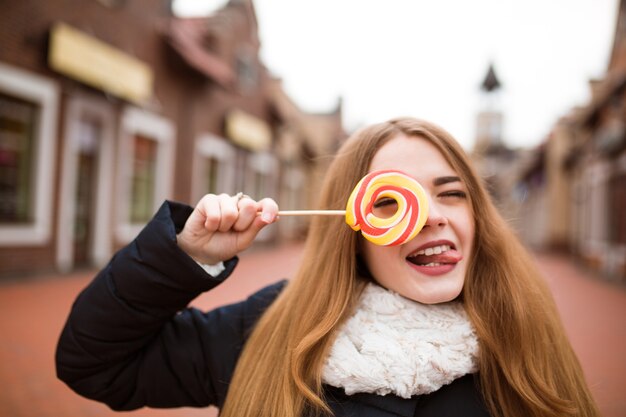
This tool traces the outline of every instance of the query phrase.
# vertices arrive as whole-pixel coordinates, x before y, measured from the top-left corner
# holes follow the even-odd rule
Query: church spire
[[[502,134],[503,116],[499,102],[500,90],[502,86],[496,74],[493,63],[490,63],[485,77],[481,84],[480,88],[482,107],[477,114],[476,123],[477,128],[474,149],[475,153],[483,154],[491,152],[502,145]]]
[[[496,75],[495,70],[493,64],[490,64],[486,75],[484,80],[481,85],[481,89],[488,93],[496,90],[500,88],[501,84]]]

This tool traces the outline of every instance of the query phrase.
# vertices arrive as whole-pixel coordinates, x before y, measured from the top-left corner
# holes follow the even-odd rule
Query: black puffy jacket
[[[244,343],[256,321],[286,284],[282,281],[261,290],[244,301],[205,313],[186,306],[198,295],[215,287],[229,276],[237,262],[236,258],[225,262],[226,270],[216,277],[211,277],[177,246],[176,235],[192,211],[191,207],[167,201],[134,241],[117,253],[76,300],[60,338],[56,353],[57,375],[79,394],[104,403],[117,410],[130,410],[145,406],[162,407],[223,405],[234,369]],[[477,389],[475,376],[467,375],[433,393],[405,399],[392,395],[381,396],[365,393],[348,396],[341,389],[325,386],[326,399],[336,416],[383,417],[403,416],[444,417],[458,417],[488,416]]]

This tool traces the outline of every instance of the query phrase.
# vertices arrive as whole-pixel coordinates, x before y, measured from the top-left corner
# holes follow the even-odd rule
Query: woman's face
[[[405,297],[424,304],[442,303],[455,299],[462,290],[468,263],[471,255],[474,232],[474,222],[467,197],[465,185],[435,146],[426,140],[418,137],[408,137],[402,134],[395,137],[381,147],[372,160],[370,171],[389,169],[400,170],[417,180],[423,187],[429,199],[429,211],[426,223],[420,233],[412,240],[397,246],[380,246],[363,239],[361,247],[364,258],[370,272],[379,284]],[[394,212],[395,202],[391,207],[385,206],[379,208],[380,212],[374,214],[385,218],[384,212]]]

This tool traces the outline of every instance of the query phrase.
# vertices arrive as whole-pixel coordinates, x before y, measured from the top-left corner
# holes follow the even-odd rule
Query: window
[[[276,198],[277,179],[278,169],[278,161],[275,156],[268,152],[248,154],[246,171],[246,182],[243,189],[245,193],[258,200],[267,197]],[[257,236],[256,241],[266,241],[272,239],[276,232],[276,228],[265,228]]]
[[[118,208],[118,215],[117,238],[122,243],[129,242],[138,234],[146,222],[150,220],[163,201],[171,197],[173,177],[173,165],[175,133],[174,126],[169,120],[155,114],[133,107],[128,107],[123,113],[121,125],[122,132],[120,137],[119,156],[120,165],[119,188],[121,192]]]
[[[218,179],[219,167],[220,163],[218,159],[214,157],[207,157],[205,160],[205,183],[206,181],[205,193],[211,193],[215,194],[218,193]]]
[[[307,198],[307,190],[306,177],[302,169],[295,164],[287,164],[281,177],[280,204],[281,209],[288,210],[300,210],[308,207],[306,202]],[[287,238],[291,238],[302,237],[308,223],[310,221],[309,216],[285,216],[280,222],[279,226],[281,235]]]
[[[157,151],[157,142],[151,139],[141,135],[135,135],[134,140],[134,152],[133,163],[130,217],[131,223],[144,223],[150,220],[153,214],[153,206],[156,182],[155,179],[155,171]]]
[[[54,176],[56,156],[55,137],[57,130],[57,113],[59,97],[59,90],[56,84],[46,78],[0,62],[0,245],[8,246],[23,245],[42,245],[49,242],[53,199]]]
[[[232,194],[237,191],[235,188],[235,174],[236,170],[235,163],[235,149],[229,144],[227,140],[211,134],[204,134],[197,139],[196,144],[196,154],[197,156],[193,178],[193,200],[198,201],[204,194],[211,193],[215,194],[224,193]]]
[[[609,219],[609,224],[612,226],[609,228],[610,238],[610,242],[617,245],[619,244],[623,245],[626,244],[626,216],[624,215],[626,212],[626,172],[623,172],[616,174],[610,179],[609,186],[609,210],[610,214]]]
[[[236,68],[239,86],[240,91],[245,94],[248,94],[252,92],[257,88],[258,80],[258,76],[256,62],[252,53],[248,51],[242,50],[237,54],[236,63]]]
[[[275,182],[277,175],[278,163],[275,157],[269,153],[257,153],[253,154],[249,154],[248,161],[248,180],[244,187],[244,191],[253,198],[260,199],[267,197],[275,197],[276,186]]]
[[[253,194],[257,199],[261,199],[267,196],[267,189],[268,175],[264,173],[260,172],[253,172],[254,181],[253,190],[254,190]]]
[[[33,221],[33,211],[32,198],[34,170],[33,161],[35,143],[35,126],[38,108],[34,103],[19,99],[0,93],[0,223],[8,223],[12,224],[29,223]]]

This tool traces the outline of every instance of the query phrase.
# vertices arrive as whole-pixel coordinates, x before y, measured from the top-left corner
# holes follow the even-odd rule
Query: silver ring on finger
[[[242,192],[238,192],[235,196],[237,202],[238,202],[245,198],[252,198]]]

